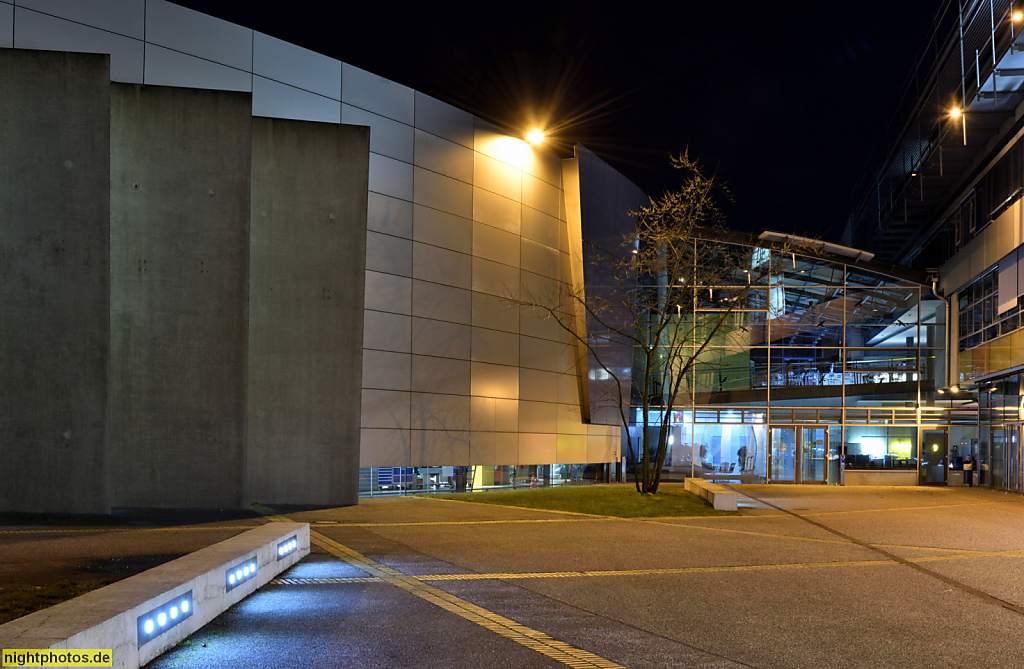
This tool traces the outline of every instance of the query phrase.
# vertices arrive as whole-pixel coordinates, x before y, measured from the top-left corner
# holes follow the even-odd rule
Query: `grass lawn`
[[[715,510],[698,497],[685,491],[682,484],[662,484],[657,495],[642,495],[636,492],[635,485],[629,484],[592,485],[435,495],[431,497],[477,503],[490,504],[631,518],[638,517],[672,517],[736,515],[736,512]]]
[[[0,625],[20,617],[65,601],[106,585],[111,581],[94,580],[82,582],[68,582],[42,585],[22,584],[8,584],[0,585]]]

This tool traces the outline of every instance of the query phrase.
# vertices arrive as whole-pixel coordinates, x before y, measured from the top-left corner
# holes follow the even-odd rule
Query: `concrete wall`
[[[250,98],[247,94],[118,84],[111,84],[110,191],[111,213],[111,378],[110,382],[112,505],[122,507],[235,507],[244,504],[246,393],[247,309],[251,128]]]
[[[566,218],[559,157],[547,147],[533,147],[462,110],[365,71],[248,29],[160,0],[130,0],[112,14],[103,3],[51,2],[44,9],[18,5],[12,14],[11,43],[15,48],[110,53],[110,80],[126,83],[238,92],[247,96],[251,115],[370,126],[365,283],[364,340],[361,408],[360,465],[365,466],[567,463],[617,460],[620,429],[585,423],[580,408],[574,355],[564,333],[535,313],[510,306],[504,297],[524,290],[535,295],[556,294],[568,275]],[[116,371],[132,391],[144,391],[136,406],[154,408],[153,395],[163,373],[166,387],[182,408],[197,410],[188,420],[165,417],[137,428],[127,426],[128,406],[116,406],[118,454],[146,448],[150,433],[159,437],[150,459],[118,463],[119,504],[146,503],[148,485],[177,485],[177,475],[164,475],[164,461],[180,447],[196,478],[182,483],[200,494],[246,441],[238,429],[239,389],[251,386],[236,374],[238,360],[216,359],[217,346],[201,340],[220,326],[219,339],[226,336],[231,311],[214,317],[204,305],[176,334],[193,342],[192,361],[213,354],[222,377],[211,381],[204,366],[172,367],[173,353],[156,351],[156,379],[123,365]],[[172,346],[166,321],[150,313],[145,329],[122,328],[121,332],[145,332],[146,345]],[[239,499],[247,485],[234,479],[217,497]],[[201,400],[219,382],[226,391],[207,411]],[[227,319],[211,330],[194,327],[207,316]],[[120,271],[129,277],[130,262],[152,259],[125,253]],[[183,293],[209,285],[191,276],[180,286]],[[139,351],[133,342],[118,334],[119,351]],[[185,265],[159,269],[185,277]],[[131,288],[132,300],[154,294]],[[325,434],[334,428],[318,427],[303,434]],[[192,247],[188,262],[205,261]],[[182,387],[194,387],[194,396],[182,397]],[[239,139],[230,128],[224,139]]]
[[[844,485],[849,486],[914,486],[918,485],[918,473],[915,469],[910,471],[898,470],[883,471],[879,470],[846,470],[844,474]]]
[[[109,283],[108,220],[109,56],[0,50],[0,337],[0,508],[7,510],[105,512],[108,507],[105,471],[107,438],[108,289]]]
[[[1018,201],[1012,205],[941,267],[940,274],[939,289],[947,296],[956,291],[1001,260],[1008,253],[1024,243],[1024,203]]]
[[[269,504],[353,504],[357,503],[367,195],[370,128],[253,118],[248,389],[248,499]]]

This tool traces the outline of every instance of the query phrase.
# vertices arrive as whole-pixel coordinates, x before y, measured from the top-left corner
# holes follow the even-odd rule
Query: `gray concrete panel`
[[[109,510],[104,459],[108,435],[107,408],[109,236],[109,56],[2,49],[0,53],[0,233],[0,510],[103,513]]]
[[[369,140],[368,127],[253,118],[248,397],[248,499],[269,504],[357,504],[358,485]]]
[[[249,94],[111,84],[111,388],[111,468],[114,507],[234,507],[244,504],[246,355],[251,123]]]

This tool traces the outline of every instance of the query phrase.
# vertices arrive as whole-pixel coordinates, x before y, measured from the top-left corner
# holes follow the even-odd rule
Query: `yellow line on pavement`
[[[981,551],[961,552],[956,554],[941,556],[925,556],[914,558],[909,558],[908,561],[913,562],[925,562],[972,558],[985,557],[1024,557],[1024,549],[1013,549],[1002,551]]]
[[[425,582],[569,578],[659,575],[771,570],[892,565],[899,564],[888,559],[871,560],[825,561],[796,563],[740,565],[723,565],[695,567],[635,569],[631,570],[598,570],[553,572],[428,574],[403,577]],[[1001,556],[1024,557],[1024,550],[1001,551],[960,553],[950,555],[913,558],[909,562],[929,562],[981,557],[996,557]],[[383,577],[367,577],[295,578],[281,578],[272,582],[282,584],[371,582]],[[362,563],[349,562],[363,570]]]
[[[595,667],[605,669],[624,668],[620,665],[556,639],[542,632],[531,629],[423,582],[417,578],[409,576],[374,561],[343,545],[315,531],[311,531],[311,541],[327,552],[364,571],[441,608],[570,667],[589,668]]]
[[[500,519],[478,520],[400,522],[386,523],[343,523],[310,521],[311,527],[400,527],[423,526],[442,526],[451,525],[455,526],[499,524],[512,524],[584,522],[607,520],[628,520],[623,518],[607,517],[585,517],[581,518],[526,519]]]
[[[900,507],[893,507],[862,509],[838,510],[810,512],[801,512],[799,516],[804,517],[848,514],[900,512],[964,507],[999,504],[1005,504],[1005,501],[994,500],[992,501],[972,502],[940,505],[931,505]]]
[[[966,549],[946,547],[907,545],[874,543],[871,546],[888,549],[896,549],[919,550],[936,551],[950,553],[957,553],[972,554],[970,553],[984,554],[991,551],[981,551],[973,549]]]
[[[55,534],[78,533],[109,533],[132,532],[180,532],[203,531],[247,530],[257,528],[260,525],[235,525],[233,526],[217,526],[213,527],[205,526],[199,527],[183,526],[161,527],[154,528],[150,527],[104,528],[79,528],[57,529],[30,529],[0,530],[0,535],[15,534]]]
[[[591,577],[686,574],[720,572],[774,570],[808,568],[891,565],[896,564],[889,560],[880,559],[876,560],[819,562],[748,565],[666,568],[639,569],[633,570],[607,570],[552,572],[472,574],[448,574],[418,575],[413,578],[424,581],[500,580]]]
[[[664,525],[674,527],[681,527],[699,530],[721,532],[764,537],[823,543],[851,545],[851,542],[837,539],[818,538],[784,534],[732,529],[699,525],[695,525],[687,523],[673,523],[655,519],[642,519],[647,523]]]
[[[567,518],[557,519],[524,519],[457,521],[436,521],[377,523],[335,523],[311,522],[311,527],[330,528],[374,528],[432,526],[458,526],[500,524],[526,524],[565,523],[605,521],[638,521],[648,523],[702,530],[775,538],[836,544],[849,544],[850,542],[834,539],[806,537],[794,535],[749,531],[699,525],[682,522],[673,523],[654,518],[622,518],[605,516],[601,517]]]
[[[525,627],[513,621],[425,583],[418,579],[376,562],[312,529],[310,533],[311,542],[333,555],[365,572],[471,622],[475,623],[501,636],[575,669],[626,669],[625,667],[594,654],[553,638],[542,632]],[[270,521],[286,521],[291,520],[283,515],[269,516]]]
[[[744,565],[638,569],[632,570],[600,570],[553,572],[441,574],[420,575],[413,577],[423,581],[503,580],[557,578],[657,575],[792,569],[892,565],[899,564],[889,559],[871,560],[826,561],[816,562]],[[1003,551],[962,553],[942,556],[929,556],[909,559],[910,562],[927,562],[982,557],[995,557],[999,556],[1024,557],[1024,549]]]

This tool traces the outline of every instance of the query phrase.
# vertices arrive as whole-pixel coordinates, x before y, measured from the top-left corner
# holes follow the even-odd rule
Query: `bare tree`
[[[707,392],[715,375],[722,386],[722,352],[749,347],[751,314],[767,319],[772,300],[767,250],[726,230],[718,203],[729,194],[714,173],[708,173],[699,162],[685,153],[671,160],[682,176],[680,188],[667,192],[638,211],[630,212],[636,227],[613,249],[587,245],[587,261],[599,281],[585,288],[563,284],[559,298],[545,299],[523,292],[513,301],[538,310],[557,321],[613,382],[611,398],[629,435],[631,405],[639,409],[636,436],[628,436],[628,459],[634,470],[637,492],[656,494],[669,448],[667,428],[673,412],[690,405],[697,392]],[[609,351],[624,346],[632,350],[632,389],[617,366],[609,363]]]

